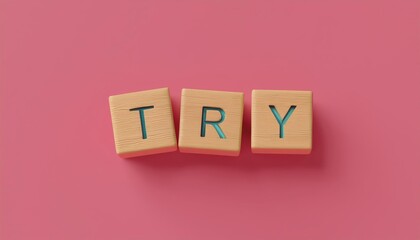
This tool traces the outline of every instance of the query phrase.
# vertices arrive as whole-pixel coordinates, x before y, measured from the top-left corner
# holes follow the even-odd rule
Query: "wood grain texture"
[[[242,131],[243,111],[243,93],[235,92],[213,91],[204,90],[182,89],[181,108],[180,126],[179,137],[179,148],[181,152],[192,153],[238,156],[240,152]],[[219,125],[227,138],[221,139],[214,127],[210,125],[206,125],[206,135],[201,138],[201,131],[202,111],[204,106],[211,107],[217,107],[225,110],[225,119]],[[221,114],[217,111],[208,111],[206,119],[210,121],[216,121],[220,119]]]
[[[312,147],[312,91],[294,91],[272,90],[253,90],[252,95],[252,114],[251,145],[253,153],[291,154],[310,154]],[[269,106],[274,105],[282,119],[292,105],[297,106],[284,126],[283,139],[279,137],[280,129],[279,124]]]
[[[122,94],[109,97],[109,101],[113,127],[115,144],[117,154],[123,157],[130,157],[160,153],[173,151],[177,151],[177,143],[174,125],[172,107],[168,87],[159,89]],[[146,106],[152,106],[155,108],[145,110],[144,113],[145,124],[147,133],[147,138],[143,139],[140,115],[139,111],[130,111],[130,109],[137,108]]]

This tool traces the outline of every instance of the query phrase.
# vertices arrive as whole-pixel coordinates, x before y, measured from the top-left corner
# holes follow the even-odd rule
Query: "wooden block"
[[[130,157],[160,153],[173,151],[177,151],[177,143],[174,125],[171,101],[168,88],[162,88],[153,90],[143,91],[111,96],[109,98],[116,151],[121,157]]]
[[[181,152],[190,153],[196,153],[234,156],[236,156],[240,154],[243,114],[243,93],[235,92],[214,91],[202,90],[182,89],[181,108],[180,126],[179,139],[179,148]]]
[[[312,91],[291,91],[269,90],[253,90],[252,95],[252,114],[251,145],[253,153],[291,154],[310,154],[312,147]]]

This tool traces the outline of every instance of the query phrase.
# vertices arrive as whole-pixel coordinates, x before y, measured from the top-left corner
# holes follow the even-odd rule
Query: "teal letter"
[[[223,138],[227,138],[218,124],[222,123],[224,121],[225,117],[225,112],[223,109],[215,107],[203,107],[202,110],[201,132],[201,137],[205,137],[206,128],[206,124],[209,124],[213,126],[217,132],[220,138],[225,139]],[[212,110],[217,111],[221,114],[221,116],[220,120],[216,121],[207,121],[206,118],[207,112],[208,110]]]
[[[139,111],[140,117],[141,128],[142,134],[142,139],[147,139],[147,134],[145,120],[144,114],[144,110],[151,109],[155,107],[153,106],[144,106],[146,107],[142,107],[129,109],[131,111]]]
[[[296,107],[297,106],[291,105],[284,118],[285,119],[282,119],[275,107],[274,105],[269,105],[269,106],[277,121],[280,127],[280,135],[279,133],[280,138],[284,138],[284,126],[292,114]]]

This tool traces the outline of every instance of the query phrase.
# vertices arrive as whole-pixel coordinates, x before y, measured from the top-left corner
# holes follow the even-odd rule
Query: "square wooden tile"
[[[312,91],[294,91],[272,90],[253,90],[252,95],[252,114],[251,145],[253,153],[294,154],[310,154],[312,147]]]
[[[173,151],[177,151],[177,143],[174,125],[172,107],[168,88],[151,90],[122,94],[109,97],[109,101],[111,113],[115,144],[117,154],[123,157],[131,157]]]
[[[179,148],[181,152],[211,154],[221,155],[238,156],[240,152],[242,131],[243,113],[243,93],[235,92],[214,91],[204,90],[182,89],[181,108],[180,126],[179,139]]]

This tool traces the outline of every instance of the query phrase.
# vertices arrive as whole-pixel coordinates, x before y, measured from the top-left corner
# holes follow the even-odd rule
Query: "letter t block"
[[[312,147],[312,91],[292,91],[270,90],[253,90],[252,95],[252,114],[251,145],[253,153],[290,154],[310,154]]]
[[[172,107],[168,88],[158,89],[110,96],[109,99],[116,151],[121,157],[132,157],[174,151],[177,149],[177,144],[173,118]]]
[[[234,156],[236,156],[240,154],[243,114],[243,93],[235,92],[213,91],[203,90],[183,89],[182,93],[181,104],[180,129],[179,134],[179,146],[180,152],[189,153],[196,153]]]

